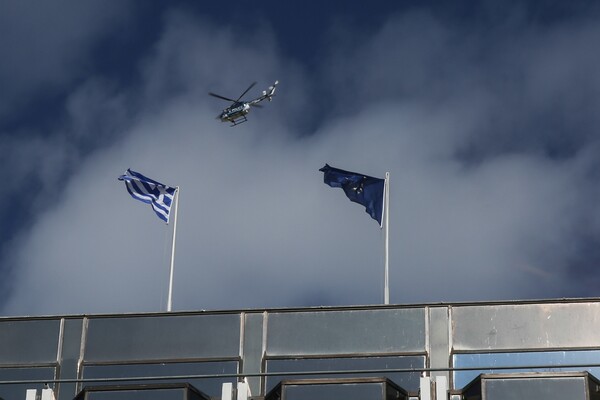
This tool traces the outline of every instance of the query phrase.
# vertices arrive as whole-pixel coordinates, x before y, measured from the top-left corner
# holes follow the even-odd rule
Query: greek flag
[[[169,222],[169,216],[172,203],[176,188],[167,186],[163,184],[146,177],[143,175],[128,168],[124,175],[121,175],[118,179],[125,182],[127,190],[132,197],[143,202],[151,205],[158,217],[167,223]]]

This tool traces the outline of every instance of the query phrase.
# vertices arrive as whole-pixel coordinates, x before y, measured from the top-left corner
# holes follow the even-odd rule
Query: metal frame
[[[599,380],[591,374],[586,371],[567,371],[563,372],[528,372],[506,373],[481,374],[462,389],[460,393],[465,393],[472,389],[476,390],[479,386],[479,391],[482,395],[482,399],[485,400],[486,396],[486,383],[491,380],[506,380],[517,379],[521,380],[526,379],[534,380],[539,379],[568,378],[583,378],[587,383],[591,383],[600,388],[600,380]],[[589,391],[589,384],[586,388],[587,399],[591,399]]]
[[[296,379],[284,380],[279,383],[270,391],[265,396],[264,400],[286,400],[285,386],[322,385],[331,385],[358,384],[381,383],[383,388],[382,399],[387,399],[386,394],[387,386],[390,386],[405,396],[406,399],[416,394],[411,394],[404,389],[385,377],[353,377],[351,378],[324,378],[302,379]],[[276,395],[279,391],[279,396]]]
[[[188,392],[191,391],[200,398],[207,400],[211,400],[210,396],[207,395],[189,383],[158,383],[154,384],[144,384],[122,385],[89,386],[84,388],[77,394],[73,400],[87,400],[89,393],[94,392],[126,391],[154,390],[159,389],[182,389]],[[187,392],[184,399],[188,399]]]
[[[282,376],[289,375],[293,376],[304,375],[334,375],[338,376],[351,375],[362,373],[368,374],[373,373],[381,373],[382,369],[370,370],[340,370],[293,372],[270,372],[267,365],[268,361],[273,360],[321,360],[366,359],[404,357],[418,357],[422,356],[425,364],[423,368],[427,368],[427,361],[428,357],[426,352],[409,352],[405,353],[361,353],[334,355],[329,354],[321,355],[317,355],[313,354],[304,356],[281,355],[275,356],[263,356],[262,371],[264,371],[261,381],[261,393],[265,393],[267,386],[266,380],[270,376]],[[322,378],[327,380],[348,379],[366,379],[367,377],[338,378]],[[311,381],[319,378],[312,378],[310,379],[304,379],[301,381]],[[393,373],[399,373],[394,369],[388,369]],[[414,372],[420,372],[420,370],[414,370]],[[287,382],[293,380],[285,380]],[[405,372],[410,374],[410,371]]]
[[[464,354],[600,350],[600,336],[586,337],[600,330],[600,298],[577,299],[444,303],[334,307],[319,307],[202,311],[26,317],[0,317],[0,368],[24,368],[55,367],[55,383],[75,384],[79,387],[85,382],[84,373],[85,366],[106,365],[237,361],[237,378],[249,377],[253,395],[264,394],[265,377],[269,376],[267,365],[268,360],[365,358],[372,357],[425,356],[425,367],[413,369],[432,376],[447,375],[450,387],[454,387],[453,371],[470,370],[475,368],[455,368],[454,355]],[[205,320],[191,321],[196,318],[229,314],[238,318],[216,318],[218,328],[198,336],[198,332],[183,333],[179,336],[195,344],[194,337],[213,337],[215,343],[226,343],[222,356],[199,347],[189,358],[182,349],[177,350],[176,357],[169,357],[169,350],[153,352],[139,359],[139,351],[114,360],[90,359],[90,335],[99,335],[98,329],[118,329],[121,325],[118,321],[136,318],[164,318],[164,322],[156,320],[161,332],[177,328],[177,316],[184,316],[182,326],[200,327]],[[284,325],[287,320],[294,321],[302,329],[303,317],[312,324],[322,320],[351,338],[342,344],[331,342],[335,345],[332,353],[321,353],[322,346],[310,346],[319,343],[318,329],[311,328],[306,331],[315,336],[301,337],[289,347],[285,341],[287,332]],[[362,347],[359,338],[368,337],[358,331],[353,338],[353,321],[364,327],[362,313],[356,318],[346,315],[356,311],[364,311],[364,318],[370,318],[371,312],[379,313],[374,318],[378,325],[373,327],[373,340]],[[51,343],[52,351],[44,351],[40,362],[35,362],[36,356],[32,351],[25,352],[21,360],[14,349],[25,348],[36,337],[42,338],[42,342]],[[420,319],[420,312],[390,312],[388,318],[394,318],[393,329],[385,325],[387,316],[382,310],[411,310],[420,309],[426,319],[415,326],[403,322],[405,314],[408,321]],[[96,336],[93,353],[99,356],[103,346],[111,346],[110,337],[116,332],[101,332],[102,336]],[[32,324],[32,329],[49,329],[45,332],[27,333],[27,324],[16,328],[15,324],[34,321],[57,321],[53,323]],[[60,391],[58,400],[70,399],[74,394],[67,384],[64,390]],[[152,333],[143,331],[127,332],[133,341],[138,334],[145,341]],[[503,325],[495,333],[491,332],[490,318]],[[170,345],[168,340],[150,338],[146,346],[156,343]],[[221,339],[217,336],[223,328],[234,329]],[[115,322],[95,325],[93,321],[109,319]],[[281,316],[295,313],[308,314],[299,318]],[[545,322],[541,328],[539,324],[526,324],[529,320]],[[388,335],[386,340],[377,337],[378,333]],[[563,321],[569,328],[562,326],[553,321]],[[137,324],[123,323],[123,329]],[[406,342],[408,351],[401,351]],[[155,354],[168,356],[156,359]],[[514,366],[522,370],[528,366]],[[119,357],[116,351],[110,357]],[[469,326],[477,327],[472,333]],[[529,340],[531,333],[538,335]],[[140,323],[141,327],[153,324]],[[331,335],[327,340],[336,340]],[[540,332],[548,336],[541,338]],[[200,357],[208,353],[211,357]],[[339,323],[349,325],[339,327]]]

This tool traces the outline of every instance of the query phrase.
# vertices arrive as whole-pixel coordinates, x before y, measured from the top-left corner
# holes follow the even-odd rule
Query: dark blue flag
[[[383,208],[384,187],[385,179],[376,178],[357,173],[346,171],[332,167],[327,164],[318,171],[324,172],[324,183],[332,187],[339,187],[343,189],[347,197],[353,202],[359,203],[365,207],[367,213],[381,225]]]

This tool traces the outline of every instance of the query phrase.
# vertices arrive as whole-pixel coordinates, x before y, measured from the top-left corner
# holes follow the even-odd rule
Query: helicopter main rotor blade
[[[211,96],[228,101],[234,102],[238,101],[236,100],[219,95],[211,92],[207,93]]]
[[[251,88],[255,86],[257,82],[253,82],[238,98],[237,100],[234,101],[239,101]]]

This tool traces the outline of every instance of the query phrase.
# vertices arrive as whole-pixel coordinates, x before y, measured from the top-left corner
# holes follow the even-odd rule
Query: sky
[[[273,1],[213,3],[189,1],[12,0],[0,1],[0,181],[0,316],[144,312],[166,311],[173,224],[165,225],[148,206],[131,198],[118,178],[128,167],[180,190],[173,290],[173,311],[382,304],[383,296],[384,235],[377,223],[339,189],[327,187],[319,170],[324,164],[377,177],[390,173],[390,300],[392,304],[592,297],[600,295],[600,51],[600,5],[593,1],[374,1],[283,2]],[[247,122],[233,128],[215,118],[228,103],[207,95],[209,91],[235,98],[253,82],[258,82],[245,98],[256,97],[276,80],[280,81],[275,98],[249,114]]]

